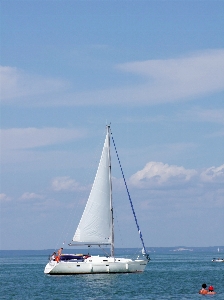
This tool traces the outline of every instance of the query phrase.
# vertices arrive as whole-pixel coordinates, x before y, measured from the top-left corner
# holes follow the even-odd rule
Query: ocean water
[[[151,260],[143,273],[123,274],[102,274],[59,276],[50,276],[43,273],[45,265],[48,261],[48,256],[52,251],[42,250],[44,251],[0,251],[0,299],[24,300],[29,299],[86,299],[160,299],[200,299],[207,296],[211,299],[224,299],[224,263],[214,263],[210,260],[215,257],[213,253],[188,251],[160,253],[155,252],[150,254]],[[217,294],[204,296],[197,293],[204,282],[208,285],[213,285]],[[131,251],[120,250],[119,254],[127,257],[132,255]],[[220,252],[219,257],[224,256]]]

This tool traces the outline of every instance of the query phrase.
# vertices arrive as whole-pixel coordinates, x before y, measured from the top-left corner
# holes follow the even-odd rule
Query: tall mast
[[[111,162],[110,145],[110,125],[107,125],[107,129],[108,145],[108,150],[109,168],[109,173],[110,191],[110,200],[111,218],[111,257],[114,257],[114,224],[113,211],[112,194],[112,188],[111,171]]]

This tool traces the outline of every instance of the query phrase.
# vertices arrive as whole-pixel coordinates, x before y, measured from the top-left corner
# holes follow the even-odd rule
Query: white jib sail
[[[109,138],[107,133],[101,157],[97,172],[87,203],[80,221],[72,241],[80,242],[93,243],[111,243],[111,235],[112,219],[110,203],[110,174],[109,165],[110,161],[109,156]]]

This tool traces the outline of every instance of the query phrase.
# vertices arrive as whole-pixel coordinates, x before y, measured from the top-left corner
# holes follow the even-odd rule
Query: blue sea
[[[214,254],[213,252],[199,251],[173,251],[163,249],[163,251],[156,250],[150,253],[151,260],[143,273],[123,274],[92,274],[88,275],[54,276],[46,275],[43,273],[45,265],[48,261],[48,256],[53,251],[49,250],[28,251],[0,251],[0,298],[3,299],[23,300],[28,299],[86,299],[164,299],[200,299],[206,297],[224,300],[224,263],[215,263],[210,261],[215,257],[224,258],[224,253]],[[217,294],[215,295],[199,295],[198,292],[204,282],[208,285],[213,285]],[[127,257],[131,257],[135,256],[135,249],[119,249],[118,254]]]

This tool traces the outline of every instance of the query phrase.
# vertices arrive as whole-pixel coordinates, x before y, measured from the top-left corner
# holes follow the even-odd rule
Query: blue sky
[[[111,127],[142,232],[147,247],[166,246],[209,246],[224,245],[224,103],[224,1],[67,1],[9,1],[1,1],[1,190],[0,194],[1,208],[1,249],[42,249],[58,247],[71,241],[89,193],[95,174],[105,136],[105,125],[111,122]],[[116,247],[136,247],[140,245],[127,199],[121,186],[121,175],[116,164],[113,168],[116,214]]]

